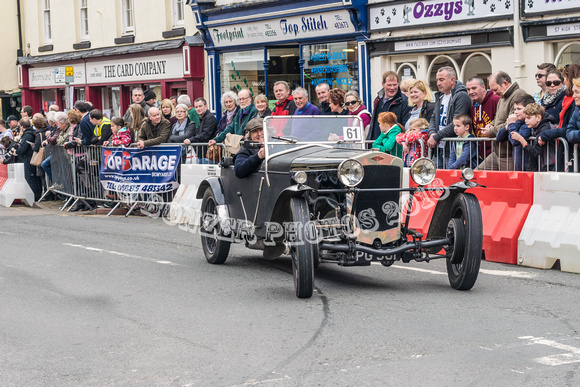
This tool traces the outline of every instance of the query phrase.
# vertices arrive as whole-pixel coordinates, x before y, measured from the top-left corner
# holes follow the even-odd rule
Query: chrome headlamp
[[[462,177],[465,181],[469,181],[473,179],[475,175],[473,169],[469,168],[465,168],[462,172]]]
[[[299,184],[303,184],[306,183],[307,180],[307,176],[306,172],[302,171],[299,171],[294,174],[294,178],[295,182]]]
[[[410,169],[410,175],[412,179],[416,184],[420,186],[424,186],[430,184],[434,180],[436,173],[436,168],[435,164],[431,159],[425,158],[420,158],[414,161]]]
[[[364,175],[364,171],[363,167],[359,161],[350,159],[344,161],[339,165],[338,170],[338,177],[341,183],[349,187],[354,187],[358,185],[363,179]]]

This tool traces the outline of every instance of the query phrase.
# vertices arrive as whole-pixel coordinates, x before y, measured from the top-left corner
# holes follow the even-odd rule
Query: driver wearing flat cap
[[[254,118],[247,123],[245,130],[245,140],[252,142],[254,146],[249,147],[245,146],[235,155],[234,164],[234,174],[239,178],[244,178],[259,170],[265,157],[265,150],[263,145],[264,139],[263,122],[263,118]]]

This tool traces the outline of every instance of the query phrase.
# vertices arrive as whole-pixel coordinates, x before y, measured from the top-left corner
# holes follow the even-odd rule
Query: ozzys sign
[[[457,0],[453,1],[437,0],[426,0],[422,1],[392,4],[381,4],[370,7],[369,14],[369,27],[371,31],[376,30],[411,27],[425,25],[464,21],[469,23],[478,19],[508,18],[513,17],[513,0]]]

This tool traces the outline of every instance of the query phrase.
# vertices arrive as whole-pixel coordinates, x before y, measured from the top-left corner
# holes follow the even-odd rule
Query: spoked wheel
[[[310,298],[313,293],[314,263],[314,248],[316,248],[312,242],[306,235],[306,230],[307,226],[310,222],[308,207],[305,199],[301,198],[291,198],[290,202],[292,217],[298,228],[304,231],[296,233],[299,236],[295,242],[293,242],[290,248],[295,291],[298,298]]]
[[[483,232],[481,211],[478,200],[473,194],[465,193],[460,193],[454,200],[452,206],[451,217],[448,224],[447,231],[447,237],[453,241],[447,249],[447,271],[450,284],[454,289],[461,290],[470,290],[474,285],[478,276],[481,261]]]
[[[209,263],[216,264],[223,264],[226,260],[229,253],[231,242],[225,239],[219,220],[217,208],[217,203],[214,195],[211,189],[207,189],[204,194],[202,204],[201,226],[200,230],[202,247],[206,258]]]

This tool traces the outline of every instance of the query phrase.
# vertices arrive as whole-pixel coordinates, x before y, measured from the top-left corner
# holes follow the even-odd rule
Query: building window
[[[358,72],[358,48],[355,40],[350,42],[330,43],[325,44],[307,45],[302,46],[302,54],[304,61],[304,86],[309,92],[310,98],[310,102],[318,104],[318,100],[315,89],[318,84],[323,83],[327,83],[331,89],[336,88],[342,89],[346,91],[352,90],[359,91]]]
[[[130,34],[134,33],[133,9],[133,4],[132,0],[122,0],[122,8],[123,30],[123,34]]]
[[[245,51],[221,53],[221,75],[222,93],[230,90],[236,93],[243,88],[247,88],[254,96],[265,92],[264,52],[264,50],[255,50],[251,51]]]
[[[172,18],[173,28],[182,27],[184,26],[184,1],[182,0],[172,0]]]
[[[80,33],[81,41],[88,41],[89,39],[88,13],[88,6],[87,4],[88,0],[80,0],[79,9],[80,7]]]
[[[51,27],[50,2],[50,0],[43,0],[43,7],[44,29],[44,42],[45,44],[49,44],[52,42]]]
[[[565,42],[557,43],[555,48],[557,53],[555,63],[557,67],[563,67],[569,64],[574,63],[580,63],[580,41],[574,41],[570,42]]]

